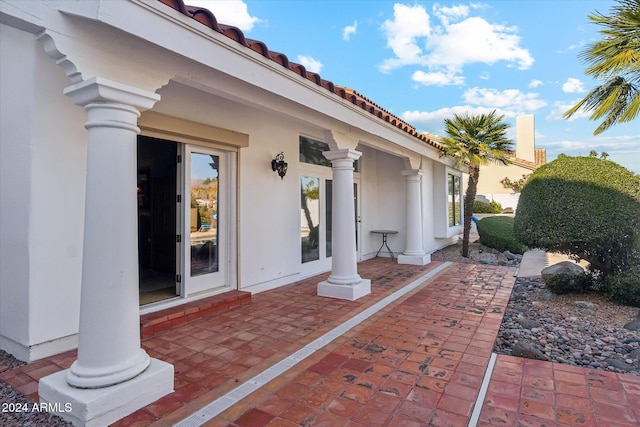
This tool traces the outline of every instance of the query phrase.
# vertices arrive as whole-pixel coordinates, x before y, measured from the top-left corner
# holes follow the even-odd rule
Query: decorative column
[[[398,264],[425,265],[431,261],[430,255],[425,253],[423,247],[423,240],[421,190],[421,178],[423,174],[422,170],[416,169],[401,171],[406,178],[407,188],[406,219],[406,249],[402,254],[398,256]]]
[[[150,358],[140,346],[139,317],[137,205],[137,121],[141,110],[150,109],[159,99],[159,95],[100,78],[94,78],[66,88],[65,94],[87,111],[88,119],[85,125],[88,133],[86,191],[78,358],[69,369],[42,379],[39,387],[40,399],[47,402],[71,403],[72,412],[59,414],[75,423],[110,423],[142,407],[173,391],[173,365]]]
[[[323,153],[326,158],[332,161],[333,185],[332,205],[333,209],[332,216],[332,271],[327,281],[322,282],[318,284],[318,295],[350,300],[355,300],[370,293],[370,280],[361,278],[357,272],[357,258],[354,198],[353,179],[354,161],[361,157],[361,153],[353,149],[342,149]]]

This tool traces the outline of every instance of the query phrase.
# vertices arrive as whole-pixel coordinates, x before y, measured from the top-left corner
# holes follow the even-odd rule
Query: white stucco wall
[[[485,195],[496,194],[507,194],[512,193],[511,189],[504,188],[500,181],[505,178],[509,178],[512,182],[521,179],[523,175],[529,175],[533,172],[531,169],[515,164],[505,165],[492,163],[481,167],[480,176],[476,193]]]
[[[298,164],[298,142],[299,134],[295,129],[269,115],[255,112],[249,115],[253,127],[250,130],[250,147],[242,151],[240,170],[240,241],[241,289],[250,291],[257,286],[272,287],[293,281],[300,270],[300,182]],[[287,175],[282,179],[271,169],[271,161],[280,151],[284,152],[288,167]]]
[[[503,209],[510,207],[516,210],[519,197],[519,194],[515,194],[511,189],[504,188],[500,181],[506,177],[512,181],[516,181],[522,179],[523,175],[527,176],[534,172],[530,169],[516,164],[504,165],[492,163],[481,167],[480,176],[477,189],[477,198],[482,197],[489,201],[494,200],[502,205]],[[465,180],[464,185],[465,191],[468,181],[468,175],[465,175]]]
[[[78,324],[80,279],[81,275],[86,147],[83,124],[85,120],[84,111],[70,102],[61,92],[69,82],[62,70],[51,61],[33,35],[2,25],[0,39],[3,58],[12,57],[11,61],[3,60],[0,66],[2,124],[0,138],[2,142],[2,202],[1,217],[2,231],[1,248],[3,265],[0,269],[0,340],[21,358],[29,360],[74,347]],[[63,338],[50,346],[48,341]]]
[[[382,242],[382,236],[378,234],[372,234],[371,230],[382,229],[398,231],[398,234],[388,235],[388,244],[394,253],[400,253],[404,251],[406,243],[406,183],[405,178],[400,172],[405,169],[402,158],[366,147],[361,147],[363,153],[362,160],[362,196],[364,204],[362,211],[362,255],[364,259],[374,256]]]

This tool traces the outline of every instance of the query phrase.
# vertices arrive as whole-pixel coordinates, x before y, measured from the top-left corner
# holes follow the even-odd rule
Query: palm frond
[[[445,153],[452,158],[459,164],[464,163],[474,166],[478,166],[494,160],[504,164],[509,164],[507,153],[513,148],[510,140],[506,138],[506,131],[509,125],[503,121],[504,116],[497,116],[495,110],[490,113],[471,116],[467,113],[459,115],[455,113],[452,119],[445,119],[445,128],[447,135],[443,140]]]
[[[585,74],[605,82],[590,91],[572,107],[563,114],[563,118],[570,118],[579,111],[591,112],[590,120],[603,120],[593,133],[597,135],[616,124],[633,120],[640,114],[640,0],[619,0],[608,16],[597,12],[587,17],[594,23],[602,27],[599,31],[603,39],[590,44],[578,57],[587,64]]]

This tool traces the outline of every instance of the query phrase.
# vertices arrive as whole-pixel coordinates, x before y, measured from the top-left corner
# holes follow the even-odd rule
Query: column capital
[[[324,130],[325,140],[331,148],[332,150],[345,149],[355,149],[359,142],[358,138],[350,134],[334,130]]]
[[[76,104],[84,107],[93,103],[113,103],[122,104],[134,107],[140,112],[152,108],[155,103],[160,99],[160,95],[137,88],[99,77],[92,78],[70,86],[64,89],[64,94],[67,96]]]
[[[408,177],[406,178],[413,177],[419,177],[423,175],[424,174],[423,170],[419,169],[408,169],[410,170],[405,170],[401,171],[401,173],[402,175]]]
[[[352,149],[342,149],[338,150],[324,151],[323,153],[324,157],[331,161],[338,160],[350,160],[354,161],[359,159],[362,155],[362,153],[356,150]]]

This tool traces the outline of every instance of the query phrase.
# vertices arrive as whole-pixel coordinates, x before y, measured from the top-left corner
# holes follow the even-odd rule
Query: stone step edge
[[[168,330],[238,307],[251,303],[251,292],[239,291],[234,290],[194,301],[178,306],[140,316],[140,335],[142,339],[151,337]]]

